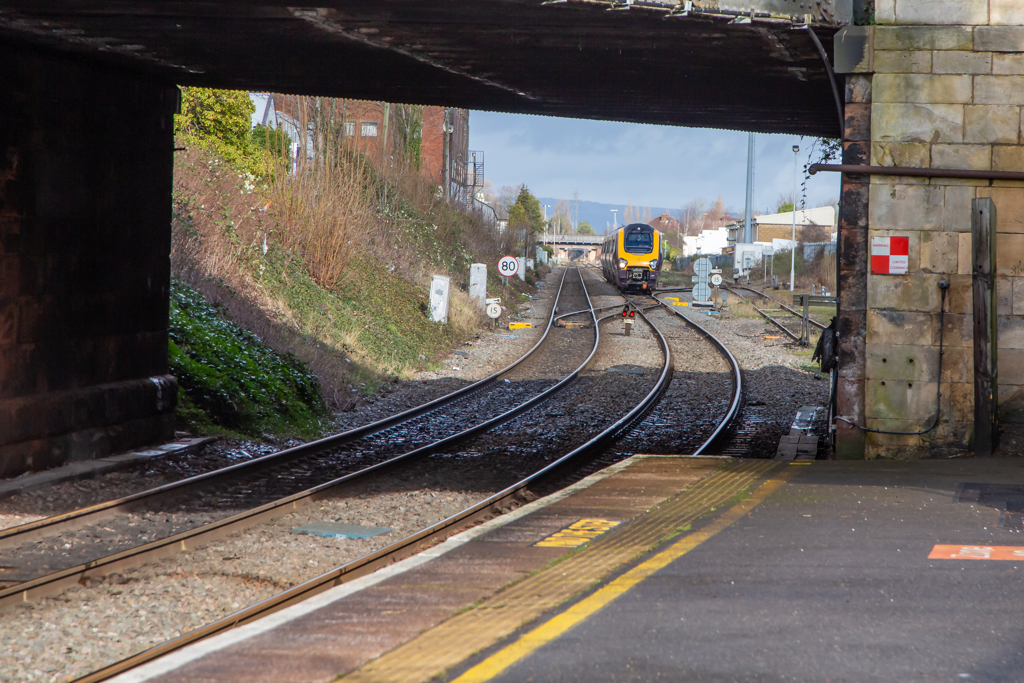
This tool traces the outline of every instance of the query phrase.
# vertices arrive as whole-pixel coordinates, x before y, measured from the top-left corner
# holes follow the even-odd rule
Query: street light
[[[794,154],[794,185],[792,213],[792,228],[791,251],[790,291],[794,292],[795,266],[795,252],[796,248],[795,231],[796,205],[797,190],[798,186],[797,177],[797,167],[799,149],[799,145],[793,145],[792,150]]]
[[[610,209],[613,214],[613,226],[612,224],[613,229],[617,228],[617,209]]]

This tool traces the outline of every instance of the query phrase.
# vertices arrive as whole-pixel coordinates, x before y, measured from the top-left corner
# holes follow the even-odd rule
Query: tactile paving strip
[[[425,681],[460,663],[472,655],[492,645],[545,612],[585,590],[610,573],[676,535],[694,521],[724,504],[770,474],[780,464],[770,461],[749,461],[728,465],[720,471],[697,483],[642,518],[621,526],[578,553],[543,571],[514,584],[471,609],[450,619],[344,677],[345,682],[373,683]]]

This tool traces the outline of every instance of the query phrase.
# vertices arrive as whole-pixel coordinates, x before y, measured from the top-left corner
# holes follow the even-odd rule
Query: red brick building
[[[423,106],[422,111],[420,138],[420,172],[442,188],[447,184],[447,194],[455,203],[466,204],[471,201],[473,184],[482,184],[482,173],[474,172],[469,149],[469,111],[464,109]],[[301,98],[276,93],[273,97],[274,118],[280,126],[295,132],[301,125],[302,114],[299,107],[304,103],[307,108],[318,106],[341,125],[341,133],[352,147],[378,163],[384,157],[385,145],[391,152],[395,141],[393,108],[384,103],[349,99],[313,98]],[[386,109],[389,113],[388,127],[384,121]],[[306,112],[306,121],[313,117],[311,112]]]

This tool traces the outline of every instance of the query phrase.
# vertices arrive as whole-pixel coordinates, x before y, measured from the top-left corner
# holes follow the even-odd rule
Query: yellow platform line
[[[344,677],[345,681],[402,683],[427,680],[460,663],[476,652],[492,645],[545,612],[588,588],[612,571],[675,535],[696,519],[716,509],[778,467],[772,460],[725,465],[723,469],[692,485],[677,497],[663,504],[644,517],[616,528],[591,544],[560,562],[501,591],[470,610],[451,618]]]

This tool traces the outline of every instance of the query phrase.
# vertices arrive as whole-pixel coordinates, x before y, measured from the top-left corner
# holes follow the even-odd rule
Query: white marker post
[[[487,278],[486,265],[479,263],[473,263],[470,268],[469,296],[482,310],[486,305],[486,280]]]
[[[450,277],[441,275],[434,275],[431,285],[430,294],[430,317],[433,322],[438,322],[443,324],[447,323],[448,317],[449,298],[450,288]]]

